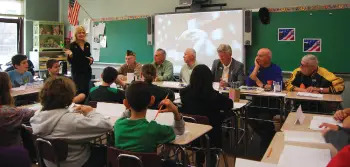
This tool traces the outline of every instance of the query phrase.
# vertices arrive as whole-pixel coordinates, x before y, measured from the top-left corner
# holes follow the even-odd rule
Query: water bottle
[[[279,82],[274,81],[273,84],[274,93],[275,92],[280,92],[281,90],[281,86]]]

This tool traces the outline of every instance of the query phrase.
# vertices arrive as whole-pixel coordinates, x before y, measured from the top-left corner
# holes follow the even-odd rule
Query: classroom
[[[299,0],[287,1],[277,0],[142,0],[0,0],[0,167],[7,167],[91,167],[203,167],[295,167],[299,166],[318,167],[350,167],[350,69],[347,63],[350,59],[349,38],[350,0]]]

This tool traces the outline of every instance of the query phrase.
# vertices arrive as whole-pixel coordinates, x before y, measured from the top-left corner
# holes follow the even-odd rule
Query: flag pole
[[[78,1],[79,0],[75,0],[80,4],[81,7],[91,20],[93,20],[93,18],[91,16],[86,10]]]

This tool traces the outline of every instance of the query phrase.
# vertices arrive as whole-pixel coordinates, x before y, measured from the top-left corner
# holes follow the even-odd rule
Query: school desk
[[[297,146],[307,147],[311,148],[326,149],[330,149],[331,155],[332,157],[336,155],[337,151],[335,147],[332,145],[328,143],[310,143],[296,142],[284,141],[284,136],[283,132],[277,132],[271,142],[263,157],[261,161],[264,162],[269,163],[278,164],[280,156],[283,150],[285,144]]]
[[[314,114],[304,113],[305,117],[303,123],[301,124],[295,124],[296,120],[296,112],[290,112],[286,120],[281,128],[281,131],[289,130],[298,131],[305,131],[312,132],[316,131],[309,128],[311,121],[313,118],[313,116],[319,116],[330,117],[334,117],[331,115],[326,115]]]

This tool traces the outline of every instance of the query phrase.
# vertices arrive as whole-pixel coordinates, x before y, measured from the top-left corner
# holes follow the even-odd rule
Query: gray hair
[[[187,48],[186,51],[190,51],[194,57],[196,57],[196,53],[195,49],[191,48]]]
[[[318,60],[316,56],[311,54],[309,54],[305,55],[302,59],[302,62],[304,62],[310,65],[317,66],[318,66]]]
[[[232,54],[232,50],[230,46],[231,45],[224,44],[220,44],[218,48],[217,47],[217,52],[222,52]]]
[[[166,51],[164,50],[165,49],[159,48],[155,51],[161,51],[162,52],[165,57],[166,55]]]

